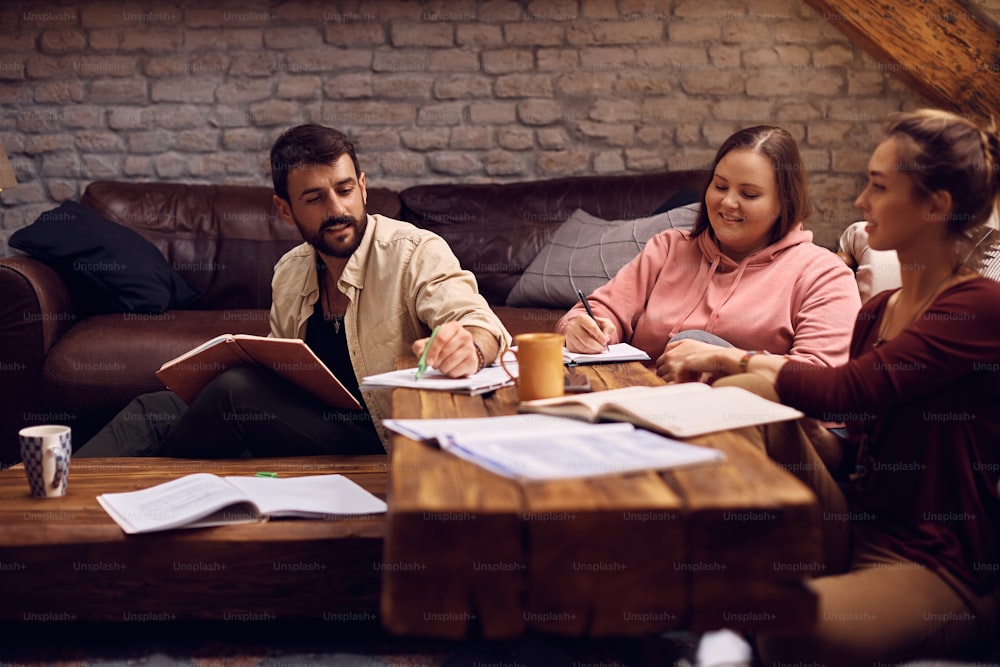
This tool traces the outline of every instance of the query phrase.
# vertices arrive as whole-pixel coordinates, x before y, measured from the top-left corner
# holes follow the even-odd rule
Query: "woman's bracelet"
[[[769,352],[765,350],[748,350],[741,358],[738,363],[740,373],[748,373],[748,365],[751,357],[755,355],[760,354],[767,356],[771,356]]]

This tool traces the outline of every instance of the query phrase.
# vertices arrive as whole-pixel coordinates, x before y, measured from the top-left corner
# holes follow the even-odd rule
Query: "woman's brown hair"
[[[774,126],[761,125],[743,129],[730,136],[719,149],[712,163],[712,174],[702,191],[700,209],[691,233],[694,238],[707,229],[711,230],[705,203],[705,196],[714,179],[715,170],[722,157],[734,150],[745,150],[763,155],[768,158],[774,168],[780,206],[779,216],[771,230],[769,243],[773,243],[788,233],[792,226],[808,217],[812,210],[808,194],[806,170],[795,141],[785,129]]]
[[[889,117],[884,128],[887,136],[896,139],[900,162],[896,167],[909,176],[919,197],[927,196],[936,191],[945,190],[951,195],[952,205],[947,221],[949,235],[955,242],[956,262],[977,270],[983,258],[985,247],[977,243],[985,237],[987,224],[996,207],[1000,185],[997,166],[1000,161],[1000,142],[993,121],[986,129],[974,121],[950,112],[934,109],[921,109],[916,111],[896,113]]]

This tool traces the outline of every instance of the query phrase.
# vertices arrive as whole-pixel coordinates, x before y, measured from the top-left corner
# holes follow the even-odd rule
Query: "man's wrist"
[[[477,372],[481,371],[486,365],[485,357],[483,352],[481,348],[477,342],[473,339],[473,345],[477,358]]]
[[[473,343],[480,370],[488,366],[496,360],[499,354],[500,345],[496,337],[489,331],[481,327],[473,326],[465,326],[466,330],[472,335]]]

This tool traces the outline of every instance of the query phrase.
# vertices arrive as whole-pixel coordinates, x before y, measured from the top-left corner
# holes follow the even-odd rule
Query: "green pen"
[[[277,472],[256,472],[254,476],[256,477],[275,478],[279,477]]]
[[[427,356],[433,342],[439,330],[440,326],[435,326],[418,361],[417,370],[415,379],[419,381],[426,371],[427,369]]]

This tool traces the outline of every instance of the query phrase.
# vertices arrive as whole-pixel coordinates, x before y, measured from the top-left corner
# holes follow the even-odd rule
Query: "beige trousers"
[[[762,664],[769,667],[788,664],[872,666],[930,657],[973,657],[997,636],[998,595],[977,596],[947,573],[934,571],[875,545],[870,538],[878,529],[862,517],[852,517],[842,490],[832,478],[798,422],[784,422],[744,430],[749,439],[779,464],[794,464],[787,467],[816,493],[822,509],[822,537],[827,576],[817,577],[810,582],[820,598],[817,623],[809,633],[793,636],[766,635],[757,637],[757,646]],[[741,386],[770,400],[779,401],[772,384],[751,373],[722,378],[716,384]]]

